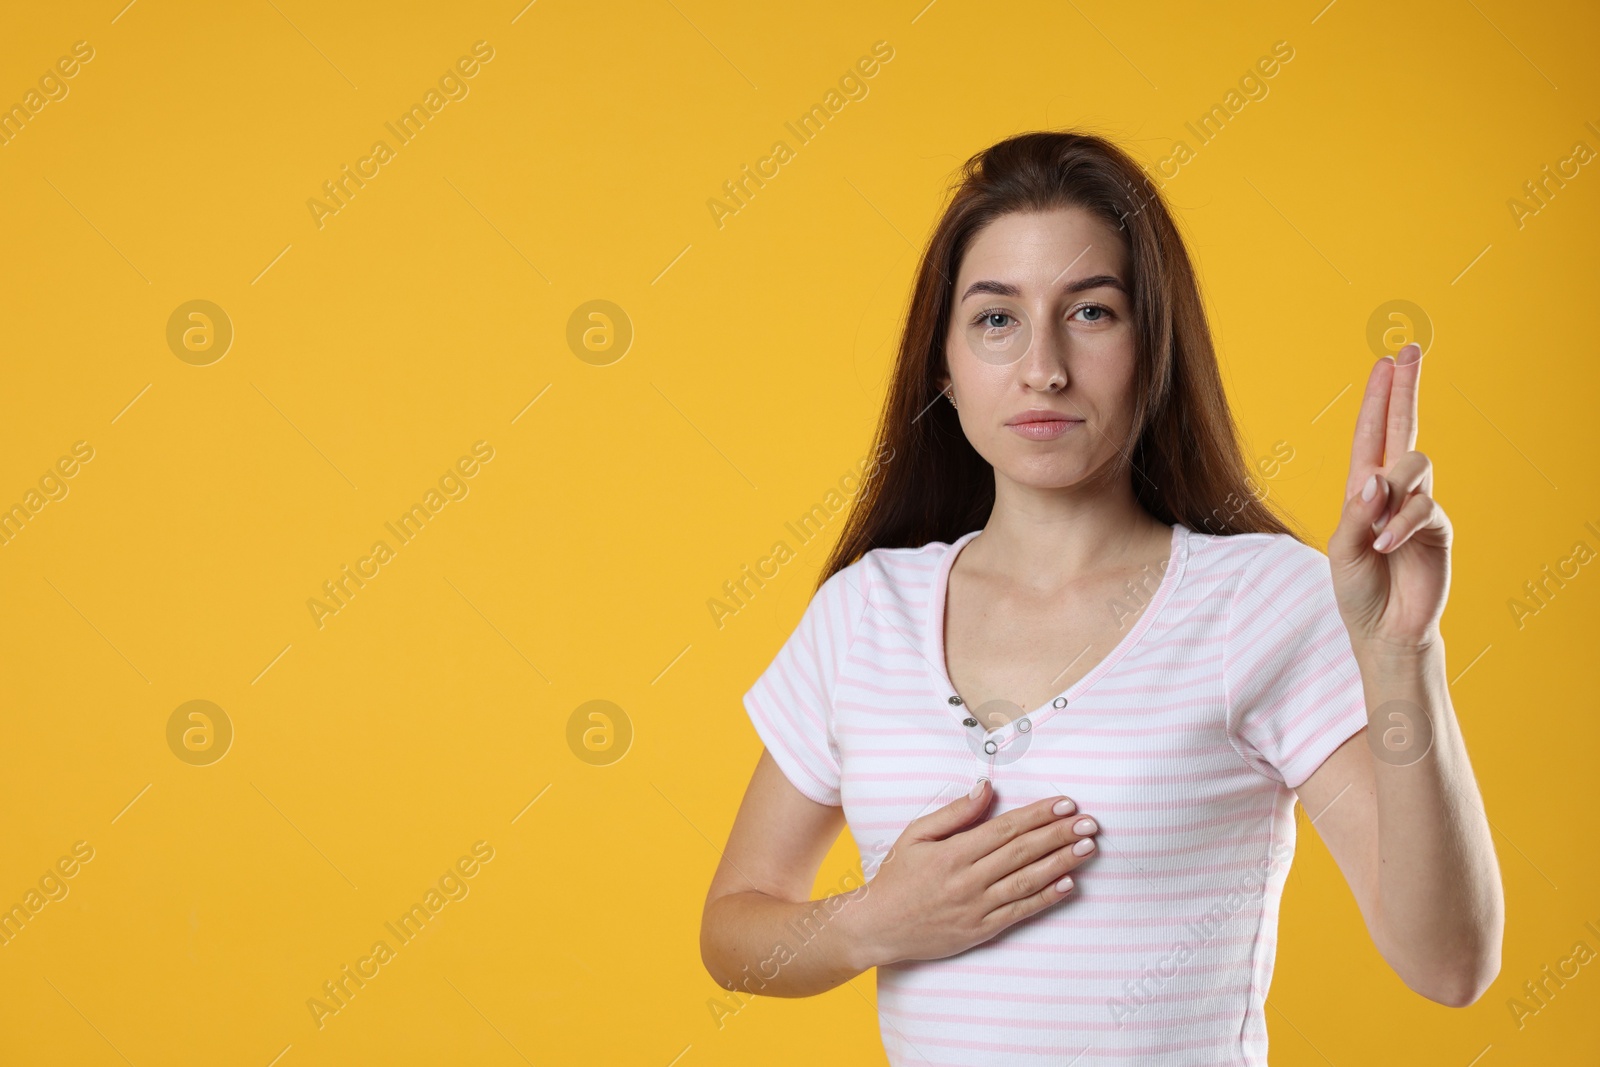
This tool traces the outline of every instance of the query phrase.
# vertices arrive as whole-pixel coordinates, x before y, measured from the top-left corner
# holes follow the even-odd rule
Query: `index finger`
[[[1382,466],[1391,390],[1397,364],[1387,356],[1377,361],[1370,373],[1358,415],[1352,446],[1350,466],[1346,490],[1347,500],[1357,492],[1369,475]]]
[[[1062,815],[1054,814],[1053,805],[1072,798],[1056,795],[1016,809],[953,835],[951,839],[959,839],[963,842],[965,858],[974,862],[1015,839],[1035,829],[1065,820],[1075,820],[1084,814],[1077,809],[1076,802],[1072,802],[1072,810]]]

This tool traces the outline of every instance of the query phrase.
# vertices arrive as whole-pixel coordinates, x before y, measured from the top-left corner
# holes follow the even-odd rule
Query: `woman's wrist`
[[[879,935],[881,927],[872,904],[871,881],[852,893],[836,917],[848,965],[858,974],[894,961]]]
[[[1399,680],[1424,676],[1430,672],[1443,670],[1445,651],[1442,636],[1435,634],[1415,642],[1396,642],[1380,638],[1351,639],[1352,650],[1364,678],[1375,680]]]

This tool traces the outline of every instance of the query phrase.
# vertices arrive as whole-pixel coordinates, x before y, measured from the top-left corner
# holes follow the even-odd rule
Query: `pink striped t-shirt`
[[[909,821],[964,794],[981,775],[995,784],[991,817],[1060,793],[1099,821],[1098,852],[1076,872],[1073,894],[982,944],[944,959],[903,962],[877,968],[880,1032],[891,1065],[1266,1065],[1264,1004],[1273,972],[1279,902],[1295,847],[1294,790],[1367,721],[1360,675],[1335,602],[1327,556],[1285,534],[1207,535],[1173,523],[1170,557],[1153,592],[1130,587],[1126,613],[1149,601],[1116,646],[1089,674],[1037,708],[996,731],[970,725],[947,674],[943,635],[947,580],[956,555],[979,531],[916,548],[877,549],[830,577],[810,602],[794,632],[743,699],[755,730],[794,787],[818,803],[842,807],[868,879]]]

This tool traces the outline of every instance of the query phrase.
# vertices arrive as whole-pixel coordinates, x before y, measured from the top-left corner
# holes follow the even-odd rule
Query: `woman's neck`
[[[959,561],[984,570],[1012,576],[1022,585],[1058,589],[1086,575],[1167,554],[1172,528],[1149,514],[1128,492],[1115,494],[1021,488],[1021,492],[1001,492],[998,484],[996,504],[983,530],[960,555]]]

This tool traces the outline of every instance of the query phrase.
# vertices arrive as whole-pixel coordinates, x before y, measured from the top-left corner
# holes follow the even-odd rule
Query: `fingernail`
[[[969,794],[969,799],[976,799],[982,792],[984,784],[988,779],[980,777]]]
[[[1393,531],[1385,530],[1376,540],[1373,545],[1374,550],[1381,551],[1385,549],[1394,539]]]
[[[1419,345],[1412,343],[1403,347],[1398,354],[1397,361],[1397,365],[1408,365],[1421,359],[1421,351]]]
[[[1056,884],[1056,888],[1058,892],[1065,893],[1071,890],[1073,886],[1073,880],[1069,875],[1059,880]]]
[[[1072,846],[1072,852],[1079,856],[1086,856],[1096,848],[1095,843],[1092,839],[1086,838],[1079,841]]]
[[[1074,832],[1083,835],[1095,832],[1097,828],[1095,821],[1091,818],[1086,817],[1078,821],[1073,828]]]
[[[1369,477],[1362,490],[1361,497],[1364,502],[1370,502],[1375,494],[1377,489],[1377,477],[1375,473]]]
[[[1055,804],[1052,809],[1053,813],[1059,816],[1066,816],[1074,813],[1076,809],[1075,802],[1069,798],[1065,798]]]

